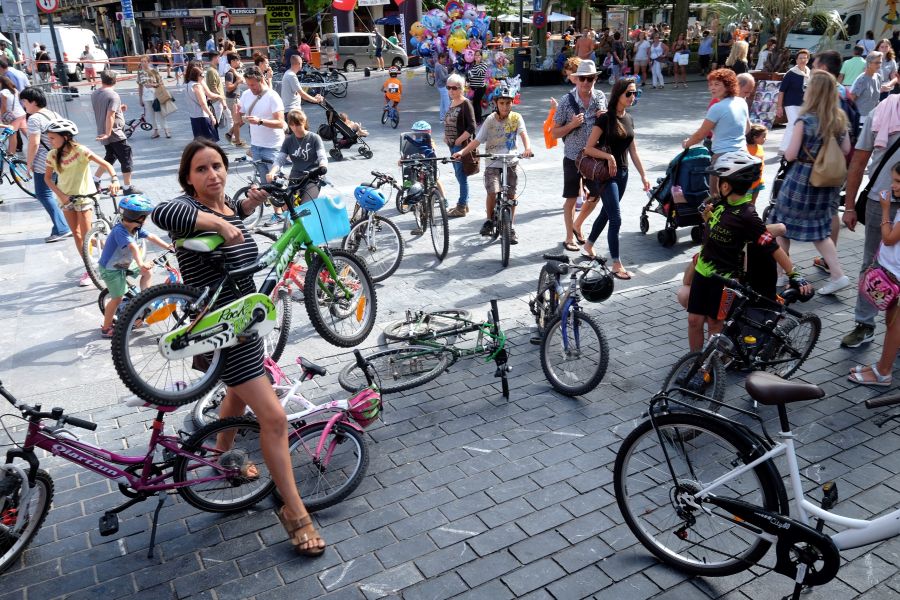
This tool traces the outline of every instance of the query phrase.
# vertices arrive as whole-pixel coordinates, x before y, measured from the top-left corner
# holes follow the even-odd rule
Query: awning
[[[566,15],[560,13],[552,12],[547,19],[548,22],[568,22],[576,20],[574,17]]]
[[[520,23],[520,15],[505,14],[500,16],[492,20],[505,23]],[[528,15],[523,14],[521,17],[521,21],[530,23],[532,18],[530,14]]]

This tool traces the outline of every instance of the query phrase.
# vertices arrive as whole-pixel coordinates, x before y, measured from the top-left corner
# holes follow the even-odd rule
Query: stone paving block
[[[424,580],[422,574],[411,564],[406,564],[386,570],[371,577],[360,583],[359,590],[365,594],[367,600],[373,600],[394,595],[402,590]]]
[[[404,600],[430,600],[438,598],[449,598],[457,595],[467,590],[465,583],[454,573],[447,573],[439,577],[421,582],[404,590],[403,596]]]
[[[86,588],[65,596],[66,600],[90,600],[98,598],[102,598],[113,599],[132,596],[136,594],[130,574],[121,577],[101,582],[97,585]],[[169,599],[172,597],[172,593],[166,585]],[[148,590],[141,591],[142,598],[147,594]],[[150,591],[150,597],[154,593]],[[155,595],[159,596],[159,592]]]
[[[522,498],[517,498],[497,505],[480,513],[479,518],[492,529],[499,525],[519,518],[533,512],[533,508]]]
[[[860,557],[842,566],[838,574],[839,579],[859,592],[866,591],[892,576],[895,572],[896,564],[886,562],[876,555],[871,553],[867,553]]]
[[[510,480],[491,487],[486,490],[486,494],[495,502],[504,502],[511,499],[521,497],[528,493],[539,489],[539,485],[527,476],[523,476],[516,479]]]
[[[415,563],[418,568],[426,578],[430,579],[440,574],[477,559],[478,555],[468,546],[466,542],[461,542],[441,549],[424,556],[416,560]]]
[[[521,566],[521,562],[507,551],[503,551],[494,553],[458,568],[456,572],[466,583],[471,588],[475,588],[492,580],[496,580],[501,576]]]
[[[499,579],[495,579],[487,583],[455,597],[455,600],[509,600],[514,598],[513,593]]]
[[[577,495],[577,492],[565,482],[559,482],[530,493],[524,496],[525,500],[537,510],[556,504],[573,497]]]
[[[638,573],[608,587],[598,594],[598,597],[605,596],[619,600],[645,600],[654,596],[660,592],[660,586],[664,590],[671,586],[660,585],[659,587],[652,579],[642,573]]]
[[[400,504],[408,514],[413,515],[432,508],[439,507],[449,502],[456,500],[456,496],[448,489],[442,487],[421,492],[417,495],[405,500],[401,500]]]
[[[527,593],[547,585],[565,575],[565,571],[550,559],[545,558],[501,577],[502,581],[511,589],[516,596],[523,596]]]
[[[443,548],[474,537],[488,530],[487,528],[477,516],[471,515],[460,519],[456,519],[449,523],[435,529],[430,530],[428,534],[438,547]]]
[[[199,565],[195,556],[181,557],[179,560],[166,562],[150,566],[133,572],[134,585],[137,590],[143,590],[178,578],[196,571]]]
[[[390,530],[386,526],[379,529],[367,532],[363,535],[356,536],[333,545],[328,538],[323,538],[335,548],[345,562],[346,561],[390,545],[396,541]]]
[[[405,562],[412,561],[419,557],[424,556],[437,549],[437,547],[428,534],[423,533],[382,548],[375,552],[376,556],[385,568],[391,568]]]
[[[408,516],[399,503],[395,503],[383,507],[372,510],[350,520],[352,526],[358,533],[364,533],[378,529],[395,522],[402,520]]]
[[[547,589],[556,600],[578,600],[604,589],[611,584],[611,580],[607,577],[595,566],[589,566],[582,570],[564,577],[548,585]],[[616,595],[617,599],[622,597]]]
[[[413,482],[423,491],[427,491],[434,488],[446,485],[451,482],[463,478],[464,474],[455,465],[451,465],[436,471],[417,476],[413,478]]]
[[[195,571],[194,573],[176,578],[172,580],[175,590],[179,597],[187,597],[208,590],[226,583],[241,579],[242,575],[234,562],[230,561],[211,566],[204,570]]]
[[[344,561],[336,566],[321,571],[318,576],[319,580],[326,592],[331,592],[369,577],[383,570],[382,566],[372,553],[353,559]]]
[[[502,548],[506,548],[527,537],[527,535],[514,523],[508,523],[499,527],[493,527],[488,531],[472,539],[467,543],[481,556],[485,556]]]
[[[494,501],[485,492],[476,492],[440,506],[439,509],[448,520],[452,522],[462,517],[485,510],[494,505]]]
[[[571,513],[558,503],[537,511],[530,515],[517,520],[517,524],[529,535],[533,535],[556,527],[565,523],[572,518]]]
[[[569,546],[568,542],[560,534],[555,531],[546,531],[543,533],[532,536],[522,541],[510,546],[510,551],[521,564],[528,564],[551,554]]]
[[[93,586],[96,582],[92,569],[86,569],[66,575],[47,580],[38,580],[30,584],[28,588],[30,597],[41,598],[57,597],[80,590],[84,588]],[[4,580],[4,585],[7,585]]]
[[[447,521],[437,508],[429,510],[406,518],[391,525],[390,527],[397,539],[401,541],[446,523]]]

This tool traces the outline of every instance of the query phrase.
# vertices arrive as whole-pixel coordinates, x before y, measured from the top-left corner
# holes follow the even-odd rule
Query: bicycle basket
[[[331,198],[323,196],[303,204],[301,210],[308,209],[310,214],[302,217],[303,226],[315,245],[323,245],[331,241],[343,238],[350,233],[350,224],[345,205],[341,197]]]
[[[357,394],[349,400],[349,412],[352,419],[363,428],[366,428],[377,420],[380,414],[382,406],[382,400],[380,394],[368,387]]]

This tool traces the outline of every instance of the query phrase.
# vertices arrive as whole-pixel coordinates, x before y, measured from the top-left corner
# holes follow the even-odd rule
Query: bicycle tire
[[[201,296],[201,290],[188,285],[167,283],[151,287],[143,291],[130,301],[127,308],[117,321],[111,346],[112,356],[117,373],[128,389],[139,397],[151,403],[166,406],[181,406],[196,400],[214,386],[224,365],[224,361],[221,350],[214,351],[206,372],[193,370],[193,356],[169,362],[159,351],[158,339],[169,331],[188,322],[190,317],[183,311],[186,305],[194,302]],[[163,372],[161,385],[153,385],[138,372],[133,355],[142,348],[146,350],[139,357],[143,373],[151,364],[158,364]],[[195,379],[186,382],[183,378],[200,373]],[[154,322],[148,324],[145,318],[155,316]],[[139,320],[144,322],[142,326],[135,328]],[[175,363],[173,370],[168,367],[170,362]],[[160,382],[160,376],[156,376],[153,381]]]
[[[579,310],[569,310],[566,322],[566,342],[564,346],[562,315],[555,317],[548,326],[541,344],[541,366],[547,379],[555,390],[567,396],[576,396],[585,394],[596,388],[602,380],[608,367],[609,355],[608,343],[600,326],[595,319]],[[589,331],[593,333],[594,340],[586,339],[586,335]]]
[[[394,130],[398,127],[399,123],[399,113],[395,112],[394,113],[390,115],[391,126]]]
[[[448,368],[453,361],[453,355],[448,349],[413,345],[400,348],[394,348],[373,353],[364,357],[365,362],[371,363],[380,380],[380,390],[382,394],[405,391],[427,383],[435,379]],[[355,393],[369,385],[354,360],[339,373],[339,383],[344,390]]]
[[[545,264],[541,269],[538,282],[537,293],[532,309],[533,314],[534,314],[539,335],[544,336],[549,325],[557,311],[559,299],[556,290],[556,278],[547,269]]]
[[[429,220],[432,243],[435,254],[440,262],[447,256],[449,248],[449,228],[446,205],[446,201],[442,193],[436,187],[430,195]]]
[[[14,183],[24,192],[33,198],[37,196],[34,190],[34,184],[33,177],[29,176],[27,164],[25,160],[18,158],[14,158],[10,160],[10,176]]]
[[[43,524],[50,509],[54,492],[54,484],[50,474],[43,470],[37,470],[35,477],[35,487],[32,493],[32,501],[27,510],[35,509],[30,513],[23,529],[15,539],[5,534],[0,534],[0,573],[2,573],[15,563],[18,558],[28,546]],[[15,509],[22,510],[18,503],[20,496],[18,488],[11,496],[15,496]],[[23,482],[19,482],[20,489]]]
[[[182,450],[189,452],[190,456],[180,455],[176,458],[173,467],[173,482],[179,484],[202,478],[220,477],[220,468],[211,467],[196,458],[210,460],[214,454],[218,436],[229,430],[235,430],[233,446],[228,450],[243,458],[243,465],[250,461],[256,466],[258,477],[251,479],[239,476],[217,479],[204,483],[192,484],[177,488],[179,495],[190,505],[208,512],[231,512],[248,508],[268,496],[275,487],[264,460],[260,440],[260,424],[252,417],[231,417],[212,422],[195,432],[182,446]],[[223,499],[216,502],[203,496],[200,489],[201,485],[204,491],[221,493]]]
[[[336,98],[342,98],[346,97],[348,90],[348,85],[346,76],[344,74],[337,71],[330,72],[331,83],[329,87],[330,93]]]
[[[265,353],[276,363],[281,357],[288,341],[291,327],[293,305],[289,296],[286,290],[280,290],[277,298],[273,298],[277,311],[277,323],[275,329],[265,336],[263,340]]]
[[[388,111],[385,109],[382,114],[381,121],[382,125],[386,124],[388,119]]]
[[[226,392],[226,385],[220,382],[195,402],[191,412],[192,420],[197,428],[201,428],[218,419],[218,412]]]
[[[421,320],[417,320],[416,323],[411,323],[406,319],[394,321],[385,325],[383,329],[385,339],[393,341],[414,341],[418,339],[439,336],[450,335],[456,330],[462,329],[470,325],[466,322],[470,317],[469,311],[453,309],[434,311],[423,314]]]
[[[153,129],[153,125],[151,123],[147,122],[142,122],[140,125],[140,129],[144,131],[150,131]]]
[[[717,413],[721,406],[715,402],[706,403],[694,396],[678,392],[676,388],[683,388],[691,390],[720,402],[724,400],[726,384],[726,375],[724,366],[715,354],[708,354],[702,350],[686,354],[677,361],[667,375],[663,383],[662,391],[679,400],[688,404],[700,403],[700,407]],[[695,365],[699,366],[701,362],[706,366],[692,374]],[[689,380],[679,384],[678,379],[690,376]],[[707,394],[711,390],[713,394]]]
[[[300,82],[302,86],[307,86],[307,93],[313,96],[320,94],[324,95],[329,89],[325,88],[323,93],[323,89],[325,81],[324,77],[319,72],[310,72],[304,79],[304,80]]]
[[[427,204],[424,200],[421,200],[412,207],[415,222],[419,230],[422,230],[422,236],[426,232],[429,226],[429,217],[428,212],[429,210]]]
[[[252,232],[262,221],[265,209],[265,203],[261,203],[250,215],[243,219],[243,223],[248,230]],[[245,186],[236,191],[232,197],[235,204],[239,205],[244,198],[246,197],[251,186]]]
[[[388,218],[378,215],[374,215],[374,221],[370,222],[368,218],[360,221],[353,225],[349,233],[342,241],[342,248],[357,255],[364,261],[373,281],[377,283],[383,281],[395,273],[401,263],[404,253],[404,243],[400,232],[396,225]],[[370,227],[372,232],[371,239],[371,246],[368,242]]]
[[[777,328],[788,339],[775,350],[773,360],[781,360],[786,358],[790,355],[795,355],[796,361],[781,363],[765,368],[766,370],[786,379],[791,378],[809,356],[816,344],[820,335],[822,326],[820,318],[815,313],[805,314],[798,320],[791,316],[787,317],[790,328],[785,331],[787,325],[779,324]],[[804,344],[798,344],[800,348],[794,347],[793,343],[799,332],[808,327],[810,331]],[[790,344],[790,348],[786,348],[786,344]]]
[[[339,423],[335,423],[323,448],[327,464],[313,458],[317,446],[326,426],[326,422],[317,422],[300,428],[290,433],[290,452],[294,476],[300,495],[307,510],[312,512],[332,506],[344,500],[358,488],[367,470],[369,462],[368,448],[362,434],[353,428]],[[276,488],[275,496],[279,503],[282,499]]]
[[[505,207],[501,208],[500,221],[501,256],[501,263],[504,268],[508,266],[510,257],[511,237],[512,230],[511,215],[509,209]]]
[[[624,439],[617,454],[613,474],[616,501],[627,525],[641,544],[661,561],[687,573],[704,576],[725,576],[748,569],[766,554],[771,544],[743,528],[729,515],[718,517],[716,507],[709,503],[710,512],[687,506],[683,498],[731,470],[738,464],[747,464],[761,454],[760,446],[739,433],[730,424],[708,416],[685,412],[674,412],[656,416],[655,421],[659,431],[655,431],[650,420],[645,420]],[[769,460],[714,492],[719,496],[731,491],[741,500],[775,512],[783,510],[783,483]],[[727,558],[714,563],[707,556],[708,551],[729,543],[740,545],[741,551],[723,548],[715,554],[726,554]],[[680,475],[677,482],[668,482],[670,471],[661,446],[665,441],[673,470]],[[716,531],[700,540],[694,537],[717,527]],[[692,524],[675,512],[691,513]],[[683,526],[684,540],[678,537],[679,525]]]
[[[105,289],[106,285],[101,276],[99,270],[99,261],[107,238],[111,229],[108,223],[103,220],[95,221],[83,239],[81,253],[85,268],[91,280],[96,287],[101,290]]]
[[[362,260],[355,255],[343,250],[330,250],[331,259],[342,283],[353,292],[351,298],[338,298],[340,291],[331,279],[323,259],[317,254],[313,256],[304,280],[304,303],[311,322],[316,331],[327,341],[333,345],[341,347],[354,347],[366,338],[374,326],[377,309],[377,300],[373,282]]]

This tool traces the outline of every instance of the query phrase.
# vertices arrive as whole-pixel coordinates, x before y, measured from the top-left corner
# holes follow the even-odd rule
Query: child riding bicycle
[[[141,227],[153,208],[149,200],[141,195],[136,194],[123,197],[118,204],[121,214],[121,220],[111,229],[99,261],[100,274],[109,291],[109,301],[106,305],[101,333],[104,338],[113,338],[113,320],[119,305],[128,289],[127,278],[140,276],[140,289],[144,290],[149,286],[151,275],[151,264],[145,261],[143,254],[137,243],[141,239],[148,239],[156,245],[171,250],[175,248],[153,234],[145,232]]]
[[[395,66],[391,66],[389,70],[389,76],[383,85],[382,89],[385,99],[385,105],[393,107],[399,116],[399,104],[402,98],[402,84],[399,78],[399,68]]]
[[[741,271],[741,257],[745,245],[754,245],[760,253],[769,253],[788,275],[792,287],[798,288],[802,294],[811,294],[812,287],[794,267],[788,255],[777,246],[774,235],[768,231],[758,215],[752,202],[751,186],[759,177],[761,160],[741,150],[720,155],[707,172],[718,177],[717,196],[707,208],[707,218],[704,235],[704,243],[698,256],[687,303],[688,317],[688,338],[691,351],[698,351],[703,347],[705,324],[710,334],[720,332],[724,323],[718,312],[724,284],[712,276],[732,278]]]
[[[473,140],[459,151],[452,155],[453,160],[458,160],[464,155],[475,150],[481,143],[485,143],[487,154],[517,153],[516,136],[521,137],[524,148],[522,156],[527,158],[533,156],[523,118],[520,114],[511,110],[515,94],[510,88],[504,87],[496,100],[496,111],[487,117]],[[501,192],[501,178],[504,165],[503,159],[495,159],[490,161],[485,169],[484,180],[487,195],[486,200],[487,219],[480,231],[480,235],[489,237],[492,233],[492,220],[498,194]],[[509,198],[516,198],[517,175],[516,170],[517,160],[507,161],[507,181]],[[518,244],[518,239],[514,228],[510,236],[510,244]],[[513,219],[515,214],[515,206],[512,210]]]

